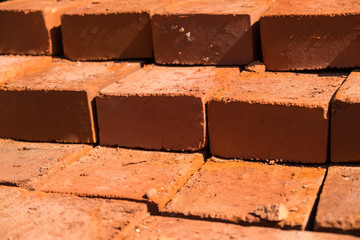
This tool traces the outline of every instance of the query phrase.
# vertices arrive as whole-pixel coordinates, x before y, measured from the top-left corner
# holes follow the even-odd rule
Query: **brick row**
[[[359,17],[358,10],[355,6],[359,5],[359,0],[350,1],[344,0],[330,1],[293,1],[279,0],[275,2],[268,0],[257,1],[251,0],[227,0],[220,5],[216,1],[192,0],[173,1],[163,0],[142,0],[135,3],[125,0],[120,1],[108,0],[92,1],[88,0],[66,1],[47,0],[37,1],[16,0],[0,3],[0,53],[43,55],[54,55],[62,53],[62,45],[64,48],[65,56],[73,60],[96,60],[146,58],[155,58],[155,62],[159,64],[202,65],[245,65],[260,57],[261,48],[267,69],[280,71],[291,70],[360,67],[358,56],[360,52],[359,33]]]

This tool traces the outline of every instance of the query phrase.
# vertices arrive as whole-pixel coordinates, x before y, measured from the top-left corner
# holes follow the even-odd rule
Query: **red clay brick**
[[[325,173],[326,168],[320,167],[312,167],[269,165],[263,163],[255,162],[221,160],[213,158],[202,167],[199,172],[195,173],[172,199],[163,210],[163,214],[168,215],[184,215],[192,217],[216,219],[246,224],[299,229],[304,229],[307,223]],[[269,210],[267,216],[265,210],[261,211],[261,207]],[[276,207],[272,210],[267,207],[272,205]]]
[[[257,52],[260,48],[259,43],[258,22],[261,13],[267,9],[270,1],[264,0],[259,1],[251,0],[243,0],[239,1],[227,0],[221,2],[221,4],[216,0],[196,0],[186,1],[179,1],[167,7],[156,11],[152,16],[152,30],[153,36],[155,61],[160,64],[205,65],[241,65],[250,63],[256,58]]]
[[[229,224],[216,222],[200,221],[185,219],[153,216],[152,216],[141,221],[131,232],[127,239],[146,239],[150,240],[157,239],[192,239],[217,239],[228,240],[235,239],[250,240],[269,239],[276,240],[285,239],[290,240],[301,239],[324,240],[336,240],[340,239],[349,240],[359,239],[352,236],[324,233],[320,233],[305,231],[286,231],[277,229],[258,227],[246,227],[233,224]]]
[[[331,162],[360,162],[360,127],[359,123],[360,119],[360,70],[355,70],[348,77],[337,93],[332,104],[331,121]]]
[[[38,72],[46,68],[50,65],[51,61],[51,57],[38,57],[20,56],[16,56],[6,55],[4,56],[0,56],[0,82],[7,81],[14,78],[23,76],[24,75]]]
[[[242,76],[228,86],[210,101],[208,107],[209,137],[211,154],[227,158],[254,159],[258,158],[265,160],[272,159],[290,162],[311,163],[322,163],[326,162],[328,135],[328,113],[329,103],[333,95],[345,79],[345,75],[334,73],[319,73],[315,74],[295,73],[250,73],[242,72]]]
[[[140,63],[82,63],[70,62],[62,60],[55,60],[49,68],[42,72],[7,81],[0,86],[0,125],[0,137],[19,139],[30,141],[53,141],[73,143],[92,143],[96,142],[96,136],[92,105],[94,97],[97,95],[99,90],[125,76],[131,72],[140,68]]]
[[[185,68],[177,67],[166,67],[146,66],[146,67],[111,85],[102,90],[100,96],[96,98],[99,126],[100,145],[115,145],[136,148],[178,150],[186,150],[195,151],[203,148],[207,145],[206,138],[206,123],[205,106],[209,97],[218,89],[222,83],[239,76],[239,68],[192,67]]]
[[[29,189],[34,189],[37,185],[41,184],[41,181],[51,174],[55,173],[62,168],[76,160],[83,154],[90,150],[93,147],[85,145],[54,144],[46,143],[36,143],[22,142],[0,139],[0,184],[14,185]]]
[[[203,155],[199,153],[191,154],[169,153],[133,150],[114,148],[97,147],[79,160],[49,180],[39,190],[67,193],[71,193],[83,196],[97,196],[126,199],[130,199],[149,203],[149,207],[162,209],[165,205],[185,183],[190,176],[201,167],[204,161]]]
[[[136,58],[153,58],[153,52],[150,18],[150,10],[160,6],[165,1],[155,0],[125,1],[108,0],[103,1],[88,2],[74,11],[68,12],[62,16],[62,32],[65,57],[75,60],[133,59]]]
[[[145,204],[122,201],[99,199],[90,199],[67,196],[56,194],[49,194],[38,192],[30,192],[16,188],[0,186],[0,239],[95,239],[118,239],[122,237],[140,220],[146,216],[147,212],[147,208]]]
[[[54,55],[62,53],[62,47],[60,27],[60,15],[66,11],[75,7],[79,1],[64,0],[60,1],[56,0],[42,0],[38,1],[32,0],[17,0],[15,1],[9,1],[0,4],[0,53],[4,54],[19,54],[42,55]]]
[[[330,1],[324,0],[309,0],[305,1],[301,0],[278,0],[260,21],[261,39],[264,61],[268,70],[291,70],[359,67],[360,65],[360,36],[359,32],[360,26],[360,0],[334,0]]]
[[[359,203],[360,195],[360,165],[346,166],[330,166],[329,168],[324,187],[320,196],[320,200],[316,216],[315,225],[315,229],[323,231],[344,232],[354,234],[360,236],[360,207]]]

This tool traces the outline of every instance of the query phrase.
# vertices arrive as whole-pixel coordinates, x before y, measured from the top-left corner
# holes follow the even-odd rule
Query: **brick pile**
[[[264,239],[356,239],[360,234],[360,210],[358,202],[360,191],[360,107],[360,73],[356,67],[360,66],[360,0],[303,1],[269,0],[226,0],[221,2],[213,0],[120,0],[9,0],[0,2],[0,239],[223,239]]]

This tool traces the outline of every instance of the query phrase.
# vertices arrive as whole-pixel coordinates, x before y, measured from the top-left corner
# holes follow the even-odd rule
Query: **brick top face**
[[[348,102],[359,103],[360,101],[360,70],[354,70],[348,77],[344,83],[341,87],[336,95],[336,100],[338,100],[344,102]]]
[[[62,60],[55,61],[49,68],[42,72],[7,81],[5,85],[0,87],[0,89],[13,89],[20,90],[24,89],[31,90],[63,90],[88,91],[91,93],[95,94],[102,88],[114,82],[125,75],[140,68],[140,63],[126,63],[104,62],[88,62],[80,63]]]
[[[4,10],[15,11],[40,11],[40,10],[51,13],[55,12],[58,8],[70,7],[70,6],[74,5],[74,1],[70,0],[60,0],[62,1],[54,0],[19,0],[15,1],[11,1],[5,2],[0,4],[0,11]]]
[[[289,16],[290,15],[332,15],[339,14],[337,15],[350,14],[360,14],[360,0],[305,0],[290,0],[292,1],[284,0],[277,0],[266,14],[266,16],[285,15]]]
[[[241,76],[237,81],[233,81],[214,97],[216,100],[229,101],[236,101],[285,104],[303,106],[318,106],[327,107],[332,96],[346,78],[347,74],[335,73],[301,74],[303,73],[271,73],[269,72],[256,74],[244,72],[243,71]]]
[[[239,74],[239,69],[237,68],[196,67],[168,67],[146,66],[146,67],[107,87],[101,91],[102,94],[107,95],[170,95],[188,95],[205,97],[212,93],[216,86],[218,86],[231,79],[236,79]]]
[[[128,0],[123,1],[103,0],[97,0],[95,1],[89,1],[91,2],[85,1],[78,9],[71,11],[67,12],[66,15],[82,15],[84,14],[97,15],[99,14],[104,15],[112,13],[134,13],[149,12],[152,10],[162,7],[166,6],[166,0],[138,0],[134,1]]]
[[[165,13],[178,14],[200,14],[198,13],[215,15],[216,14],[229,14],[234,15],[247,14],[255,14],[263,11],[267,9],[271,2],[271,0],[240,0],[242,1],[234,0],[224,0],[219,4],[219,0],[184,0],[180,1],[177,1],[173,4],[169,5],[165,8],[161,9],[158,13],[167,14]]]
[[[4,68],[7,67],[24,63],[34,61],[34,57],[30,56],[6,56],[2,55],[4,56],[0,56],[0,68]]]

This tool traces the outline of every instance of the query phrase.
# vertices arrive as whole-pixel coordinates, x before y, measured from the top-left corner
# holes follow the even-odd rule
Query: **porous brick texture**
[[[212,160],[207,162],[200,170],[191,177],[184,187],[180,190],[163,210],[164,215],[186,216],[196,218],[214,219],[244,224],[276,227],[298,229],[304,229],[308,223],[310,214],[314,205],[320,187],[324,178],[326,168],[322,167],[313,167],[270,165],[256,162],[221,160],[212,157]]]
[[[212,154],[225,158],[256,159],[268,160],[272,159],[289,162],[312,163],[325,163],[327,156],[329,114],[328,110],[331,99],[346,77],[347,73],[273,73],[269,72],[259,73],[252,73],[243,71],[241,77],[227,85],[208,102],[208,122],[210,149]]]
[[[163,208],[164,206],[186,182],[190,176],[200,168],[205,160],[201,153],[187,154],[144,151],[113,148],[97,147],[59,173],[48,180],[39,190],[46,191],[76,194],[82,196],[107,197],[125,199],[129,199],[137,201],[147,202],[151,208],[150,211],[156,211]]]
[[[359,123],[360,119],[360,70],[354,70],[346,80],[337,93],[332,104],[331,119],[331,162],[360,162],[360,127]]]
[[[260,48],[258,22],[261,13],[268,9],[271,1],[263,0],[259,1],[251,0],[246,0],[238,1],[230,0],[222,1],[220,5],[217,0],[181,0],[155,11],[151,18],[153,38],[155,62],[159,64],[204,65],[240,65],[247,64],[254,60],[257,56],[257,52]]]
[[[149,65],[142,69],[111,85],[102,90],[100,96],[96,98],[99,127],[100,145],[115,145],[125,147],[152,149],[160,150],[164,149],[169,150],[194,151],[207,147],[207,136],[206,105],[208,100],[225,82],[238,78],[240,68],[192,67],[183,68],[179,67],[160,67]]]
[[[328,170],[328,172],[320,198],[319,205],[317,209],[315,225],[316,230],[324,231],[348,233],[360,236],[360,207],[359,203],[360,193],[360,165],[349,165],[345,166],[335,165],[331,165]]]
[[[75,10],[67,12],[62,16],[62,33],[63,37],[64,53],[67,58],[75,60],[93,60],[151,58],[153,57],[153,51],[151,30],[150,17],[150,11],[163,5],[167,1],[157,0],[123,1],[110,0],[104,0],[100,1],[86,1]]]
[[[38,192],[30,192],[17,188],[0,186],[0,238],[5,239],[92,239],[96,240],[101,239],[120,239],[141,219],[147,215],[147,208],[145,204],[123,201],[100,199],[91,199],[81,198],[56,194],[49,194]]]
[[[83,0],[74,1],[70,0],[64,0],[60,1],[56,0],[17,0],[13,1],[8,1],[0,4],[0,54],[19,54],[42,55],[54,55],[62,53],[62,45],[60,27],[60,17],[64,12],[76,7],[76,5]]]
[[[359,0],[322,0],[318,1],[314,0],[294,0],[290,1],[284,0],[277,0],[272,7],[260,20],[261,38],[263,58],[268,70],[274,71],[312,69],[339,68],[360,67],[360,38],[359,31],[360,27]]]
[[[44,179],[50,175],[55,173],[78,159],[83,154],[90,150],[93,147],[85,145],[45,143],[36,143],[13,141],[12,140],[0,139],[0,184],[13,185],[29,189],[33,189],[37,186],[39,186]]]
[[[136,226],[130,233],[130,235],[125,239],[142,239],[146,240],[161,239],[190,239],[194,240],[209,239],[220,239],[229,240],[233,239],[252,240],[264,239],[283,240],[309,239],[316,240],[335,240],[339,239],[350,240],[354,240],[359,238],[351,236],[322,233],[298,231],[286,231],[277,229],[258,227],[246,227],[233,224],[228,224],[216,222],[201,221],[186,219],[153,216],[145,219],[138,224]]]
[[[55,59],[50,67],[41,72],[24,76],[20,78],[14,78],[3,81],[0,85],[0,125],[0,137],[11,138],[30,141],[52,141],[72,143],[95,143],[97,140],[96,125],[94,117],[93,100],[99,90],[132,72],[140,68],[140,63],[119,63],[109,62],[77,63],[59,59]]]

